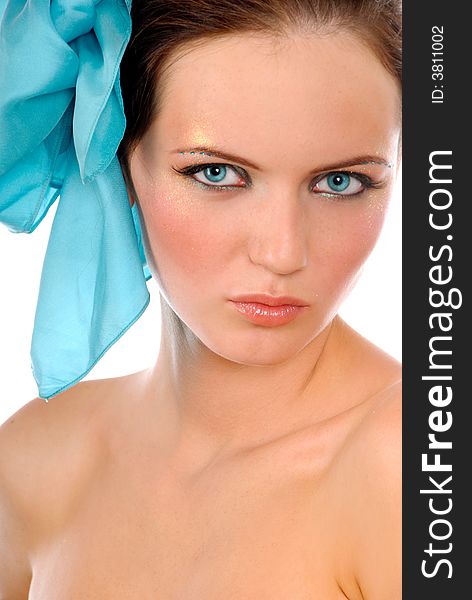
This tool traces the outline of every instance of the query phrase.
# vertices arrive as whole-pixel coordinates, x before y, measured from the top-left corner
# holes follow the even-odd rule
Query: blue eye
[[[208,180],[215,183],[219,183],[223,179],[224,179],[226,175],[227,169],[224,165],[212,165],[202,170],[202,172]]]
[[[203,165],[193,165],[177,171],[195,180],[194,181],[208,188],[213,188],[216,190],[222,190],[240,187],[247,187],[247,183],[242,175],[236,167],[219,163],[214,163]]]
[[[376,186],[367,175],[359,173],[353,174],[346,172],[333,172],[319,177],[315,184],[313,191],[328,196],[350,196],[358,194],[362,192],[367,188]]]
[[[337,192],[341,192],[345,190],[349,186],[350,180],[350,176],[344,173],[337,173],[327,176],[327,182],[329,186],[333,191]]]

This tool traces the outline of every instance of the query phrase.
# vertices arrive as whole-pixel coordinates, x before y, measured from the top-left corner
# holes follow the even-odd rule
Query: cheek
[[[363,264],[373,249],[380,234],[385,216],[385,202],[373,202],[366,204],[352,207],[346,206],[332,206],[318,214],[318,227],[312,243],[312,259],[317,275],[318,282],[328,295],[348,291],[354,282]]]
[[[169,292],[176,291],[201,284],[204,279],[221,269],[225,260],[228,237],[212,218],[195,203],[170,197],[161,198],[143,210],[150,252],[154,268],[158,275],[162,286]]]

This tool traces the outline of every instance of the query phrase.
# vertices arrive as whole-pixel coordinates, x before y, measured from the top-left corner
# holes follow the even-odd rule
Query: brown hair
[[[125,134],[118,150],[118,156],[128,176],[128,158],[159,112],[160,96],[156,91],[157,81],[162,87],[165,72],[180,51],[185,50],[184,46],[229,34],[254,33],[282,37],[291,31],[327,33],[342,29],[355,33],[374,51],[388,71],[401,83],[402,79],[401,68],[401,0],[133,0],[131,13],[132,23],[131,37],[121,63],[120,80],[127,123]]]

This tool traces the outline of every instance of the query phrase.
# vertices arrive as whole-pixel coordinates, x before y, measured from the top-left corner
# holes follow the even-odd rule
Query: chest
[[[231,468],[230,464],[201,476],[183,487],[177,486],[166,476],[153,476],[148,469],[138,472],[121,468],[108,469],[90,483],[86,494],[72,508],[66,526],[50,538],[36,557],[29,600],[89,599],[196,600],[236,599],[241,600],[337,600],[346,599],[336,584],[336,542],[339,534],[336,516],[331,510],[320,482],[316,493],[314,480],[261,462],[253,462],[251,468]]]

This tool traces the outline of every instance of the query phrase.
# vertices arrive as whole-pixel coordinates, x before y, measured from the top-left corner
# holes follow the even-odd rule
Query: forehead
[[[252,148],[256,157],[267,156],[268,160],[293,156],[298,162],[303,154],[339,157],[350,152],[384,152],[399,132],[399,91],[397,82],[368,47],[347,33],[323,36],[298,34],[282,39],[251,35],[226,36],[190,47],[171,64],[161,85],[161,111],[151,130],[168,149],[184,144],[206,145],[217,144],[229,150]]]

